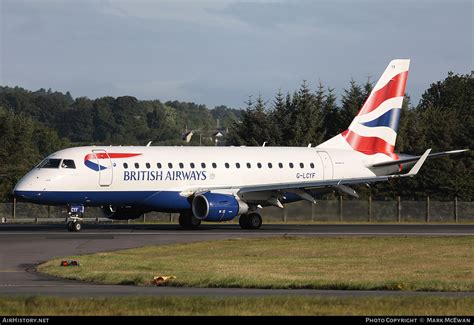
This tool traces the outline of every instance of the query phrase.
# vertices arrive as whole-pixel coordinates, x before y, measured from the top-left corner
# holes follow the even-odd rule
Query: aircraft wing
[[[402,164],[419,160],[422,156],[415,156],[411,157],[397,160],[378,163],[372,165],[366,166],[370,168],[383,167],[384,167]],[[469,151],[469,149],[463,149],[461,150],[456,150],[441,152],[430,154],[429,154],[427,158],[435,158],[445,156],[452,154],[456,154],[464,152]]]
[[[394,178],[411,177],[416,175],[427,158],[431,150],[429,148],[418,160],[408,173],[402,174],[367,177],[331,179],[329,180],[321,180],[310,182],[303,182],[279,183],[265,184],[246,186],[222,186],[210,188],[203,188],[190,190],[181,192],[181,195],[186,197],[210,191],[217,192],[221,191],[226,192],[232,192],[244,198],[244,201],[246,196],[260,192],[278,192],[282,193],[287,192],[295,193],[303,199],[311,202],[315,202],[314,198],[305,190],[309,190],[328,187],[332,187],[339,191],[352,196],[358,197],[357,193],[347,185],[371,183],[375,182],[386,181]],[[282,207],[281,203],[276,199],[274,203],[270,202],[271,204]]]
[[[427,158],[431,150],[429,148],[418,160],[417,162],[407,174],[403,174],[356,178],[346,178],[326,180],[320,180],[312,182],[303,182],[272,184],[267,184],[244,187],[241,188],[238,193],[245,193],[261,191],[303,189],[308,189],[325,187],[347,185],[370,183],[384,181],[394,178],[408,177],[412,177],[416,175]]]

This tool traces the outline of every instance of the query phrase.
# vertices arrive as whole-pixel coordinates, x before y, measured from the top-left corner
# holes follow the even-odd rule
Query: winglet
[[[418,173],[428,156],[431,151],[431,148],[425,151],[425,152],[411,169],[408,173],[403,175],[404,176],[414,176]]]

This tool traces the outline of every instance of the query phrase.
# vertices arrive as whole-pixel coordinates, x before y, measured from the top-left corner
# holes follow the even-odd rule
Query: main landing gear
[[[239,219],[239,224],[242,229],[259,229],[262,224],[262,220],[261,215],[255,212],[251,212],[253,213],[245,214],[241,215]],[[191,213],[182,213],[179,217],[179,223],[182,228],[187,229],[196,229],[201,225],[201,220],[197,218]]]
[[[67,221],[67,228],[69,232],[79,232],[82,228],[83,217],[84,211],[84,206],[80,205],[72,205],[68,206],[68,212],[69,216],[66,221]]]
[[[179,217],[179,225],[185,229],[196,229],[200,226],[201,222],[201,220],[197,218],[192,214],[185,213],[181,213]]]
[[[242,214],[239,219],[239,224],[242,229],[258,229],[261,227],[262,223],[262,219],[260,215],[260,214],[253,212],[252,213],[246,214]]]

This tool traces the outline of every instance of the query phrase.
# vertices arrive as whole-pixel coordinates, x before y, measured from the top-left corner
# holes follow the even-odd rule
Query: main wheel
[[[82,227],[82,226],[81,222],[75,221],[77,222],[72,222],[72,226],[71,227],[73,232],[77,232],[81,231]]]
[[[180,214],[179,218],[179,222],[180,226],[186,229],[196,229],[200,226],[201,222],[202,221],[194,216],[195,215],[189,214]]]
[[[248,215],[247,220],[247,229],[258,229],[260,228],[262,224],[262,220],[261,216],[257,213],[252,213]]]
[[[68,222],[67,223],[67,229],[69,232],[73,232],[74,231],[73,227],[73,223],[74,222],[70,221]]]
[[[249,229],[248,226],[248,215],[246,214],[242,214],[239,218],[239,224],[242,229]]]

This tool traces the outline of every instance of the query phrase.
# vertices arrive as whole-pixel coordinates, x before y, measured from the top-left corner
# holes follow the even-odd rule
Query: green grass
[[[38,271],[62,277],[99,283],[149,285],[155,275],[172,275],[177,277],[168,285],[196,287],[289,288],[373,290],[474,291],[474,237],[358,237],[328,238],[282,237],[255,239],[239,239],[148,247],[82,256],[71,256],[66,259],[79,259],[81,267],[60,267],[60,259],[55,259],[39,266]]]
[[[0,315],[20,315],[24,316],[35,315],[59,315],[63,316],[76,315],[239,315],[391,315],[427,315],[431,316],[452,315],[471,315],[474,308],[474,298],[416,297],[352,298],[294,297],[244,297],[222,298],[192,297],[131,297],[109,298],[75,298],[53,297],[28,297],[0,298]]]

